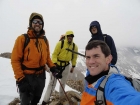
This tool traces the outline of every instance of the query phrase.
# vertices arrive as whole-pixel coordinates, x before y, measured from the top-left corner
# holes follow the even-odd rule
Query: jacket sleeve
[[[47,40],[48,46],[47,53],[48,51],[47,56],[47,64],[50,69],[52,67],[55,66],[50,57],[50,53],[49,42]]]
[[[61,41],[59,41],[56,45],[52,55],[52,59],[53,63],[57,63],[57,60],[59,59],[57,59],[61,49]]]
[[[139,98],[140,100],[140,92],[137,91],[132,87],[130,82],[126,80],[124,76],[116,75],[112,78],[109,78],[109,79],[105,87],[105,95],[106,99],[112,103],[114,104],[112,105],[127,105],[125,104],[130,105],[140,105]]]
[[[73,59],[71,61],[73,67],[77,66],[76,65],[77,57],[78,55],[74,53],[73,54]],[[76,44],[75,43],[75,47],[74,51],[77,52],[78,52],[78,48]]]
[[[110,40],[111,38],[110,42],[111,40],[111,46],[110,47],[111,53],[113,57],[112,62],[111,60],[111,64],[115,65],[117,62],[118,57],[117,56],[117,52],[115,44],[113,39],[110,35]]]
[[[11,58],[11,63],[14,73],[16,80],[20,80],[24,77],[23,70],[21,68],[21,61],[23,54],[23,48],[25,39],[23,35],[19,36],[16,40],[12,51]]]

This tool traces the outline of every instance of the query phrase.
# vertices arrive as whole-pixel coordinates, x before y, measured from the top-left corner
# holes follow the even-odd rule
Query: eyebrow
[[[101,54],[95,54],[92,56],[99,56]]]
[[[100,54],[96,54],[92,55],[92,56],[97,57],[95,56],[100,56]],[[91,56],[86,56],[84,56],[89,58]]]
[[[43,21],[35,19],[32,21],[41,21],[41,22]]]

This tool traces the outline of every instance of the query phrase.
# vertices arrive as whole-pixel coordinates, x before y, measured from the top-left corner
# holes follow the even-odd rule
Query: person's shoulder
[[[22,35],[17,36],[17,40],[21,40],[25,39],[25,38],[24,34],[20,34]]]
[[[103,36],[110,37],[111,37],[111,36],[107,34],[103,34]]]
[[[92,41],[93,40],[95,39],[91,38],[90,39],[88,42],[88,43]]]
[[[112,73],[110,77],[109,76],[109,81],[113,81],[111,82],[119,80],[120,81],[125,80],[125,76],[119,73]]]
[[[102,35],[107,37],[105,38],[108,38],[110,40],[114,39],[110,36],[111,35],[105,34]]]
[[[57,43],[56,41],[56,46],[60,46],[62,43],[62,41],[58,41]]]
[[[73,41],[73,45],[78,48],[77,44],[74,42]]]

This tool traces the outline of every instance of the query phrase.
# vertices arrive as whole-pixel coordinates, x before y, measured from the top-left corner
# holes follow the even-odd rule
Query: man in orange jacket
[[[28,36],[30,40],[26,47],[24,49],[24,47],[26,40],[25,36],[23,35],[18,36],[15,42],[15,45],[14,45],[11,57],[11,62],[12,66],[15,76],[19,90],[20,95],[21,105],[37,105],[41,97],[45,84],[45,77],[46,79],[45,70],[45,65],[47,64],[53,74],[56,74],[53,76],[57,76],[58,72],[54,64],[51,60],[50,56],[49,43],[44,41],[43,37],[45,37],[45,31],[43,30],[44,24],[43,16],[41,14],[37,13],[33,13],[30,15],[29,22],[29,27],[27,33]]]

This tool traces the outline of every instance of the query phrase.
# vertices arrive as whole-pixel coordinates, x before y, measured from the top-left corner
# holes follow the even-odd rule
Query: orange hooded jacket
[[[12,53],[11,58],[11,62],[14,73],[15,75],[15,79],[16,77],[17,81],[20,81],[23,77],[24,79],[24,74],[32,74],[36,72],[37,73],[35,70],[25,70],[23,71],[21,67],[21,60],[24,54],[24,60],[22,64],[29,68],[39,68],[40,66],[44,66],[46,64],[50,67],[56,66],[52,63],[50,56],[49,43],[48,46],[46,44],[43,38],[38,38],[30,39],[30,41],[26,47],[24,51],[24,52],[23,54],[23,50],[25,39],[24,35],[20,35],[16,40],[15,43]],[[29,29],[27,33],[29,37],[34,37],[36,36],[33,31],[34,30]],[[39,36],[41,37],[44,35]]]

